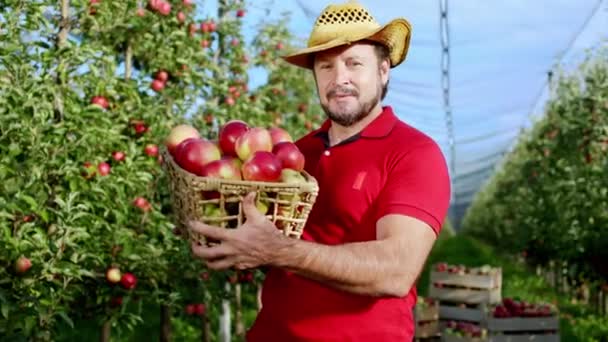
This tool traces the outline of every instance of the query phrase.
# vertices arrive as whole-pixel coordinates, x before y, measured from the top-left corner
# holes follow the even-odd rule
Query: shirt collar
[[[371,138],[381,138],[387,136],[391,131],[395,125],[397,123],[398,119],[394,113],[391,106],[383,106],[382,109],[383,109],[379,116],[366,126],[358,135],[362,137]],[[315,134],[317,136],[326,135],[332,123],[330,119],[326,119],[320,127]]]

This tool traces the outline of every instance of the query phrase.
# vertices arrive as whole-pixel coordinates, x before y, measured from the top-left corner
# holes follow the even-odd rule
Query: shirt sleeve
[[[446,217],[449,206],[451,189],[448,168],[442,152],[435,142],[430,141],[420,145],[399,156],[394,157],[387,167],[388,176],[387,181],[377,200],[377,220],[388,214],[400,214],[413,217],[427,223],[434,231],[438,235]]]

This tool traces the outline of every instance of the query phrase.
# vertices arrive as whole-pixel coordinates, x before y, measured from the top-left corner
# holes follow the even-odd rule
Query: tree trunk
[[[243,321],[242,306],[242,290],[241,285],[237,283],[235,286],[235,302],[236,300],[235,318],[236,330],[237,340],[244,341],[245,329]]]
[[[163,342],[167,342],[171,341],[171,314],[169,306],[165,305],[161,305],[160,310],[161,317],[160,332],[160,341]]]
[[[202,342],[210,342],[210,334],[211,330],[210,321],[208,316],[207,313],[206,313],[201,316],[201,327],[202,331],[201,338]]]
[[[110,342],[111,332],[111,322],[109,321],[105,321],[107,322],[104,322],[101,329],[100,342]]]
[[[125,55],[125,80],[130,80],[132,75],[132,63],[133,55],[131,41],[128,41],[126,50]]]
[[[222,299],[222,312],[219,321],[219,332],[218,337],[220,342],[231,342],[231,307],[229,299]],[[230,290],[230,283],[226,282],[224,287],[228,293]]]
[[[63,83],[62,74],[66,68],[65,60],[61,57],[59,57],[56,73],[56,79],[57,89],[53,105],[54,107],[54,118],[57,123],[63,120],[64,113],[63,90]],[[60,50],[66,43],[70,28],[70,21],[69,14],[70,4],[69,0],[61,0],[60,7],[61,16],[59,26],[60,29],[57,37],[56,46],[57,50]]]

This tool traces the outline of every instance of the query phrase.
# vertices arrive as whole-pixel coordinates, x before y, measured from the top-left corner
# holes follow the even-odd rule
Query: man
[[[222,242],[216,247],[191,246],[195,255],[206,260],[211,269],[269,267],[262,293],[263,307],[247,337],[251,341],[412,341],[414,334],[413,307],[416,301],[415,283],[445,219],[450,198],[450,182],[444,158],[436,143],[419,131],[398,120],[391,108],[380,104],[386,93],[390,69],[405,60],[410,38],[410,25],[405,19],[397,19],[384,26],[378,25],[365,8],[353,1],[345,4],[328,6],[317,19],[306,49],[284,58],[288,63],[310,69],[315,77],[320,101],[328,119],[322,126],[296,142],[306,158],[306,170],[318,180],[320,191],[307,223],[301,240],[285,237],[254,207],[254,193],[244,198],[246,221],[239,229],[227,230],[192,222],[189,229]]]

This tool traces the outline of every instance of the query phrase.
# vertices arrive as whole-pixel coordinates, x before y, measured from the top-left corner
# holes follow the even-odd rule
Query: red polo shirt
[[[327,134],[331,122],[327,121],[318,129],[299,140],[297,144],[306,157],[306,170],[318,180],[320,189],[318,198],[311,212],[302,239],[329,245],[374,240],[376,236],[376,222],[386,214],[400,214],[415,217],[429,224],[438,234],[448,209],[450,193],[449,177],[444,157],[438,145],[428,136],[399,120],[390,107],[385,107],[381,115],[355,136],[329,148]],[[263,307],[247,336],[248,341],[262,342],[279,341],[412,341],[414,333],[414,323],[412,309],[416,301],[415,287],[403,298],[381,298],[358,295],[332,288],[298,275],[274,268],[269,270],[263,286],[262,301]]]

